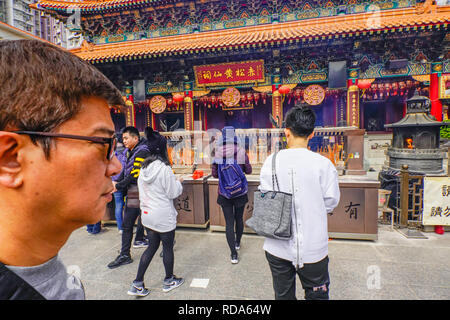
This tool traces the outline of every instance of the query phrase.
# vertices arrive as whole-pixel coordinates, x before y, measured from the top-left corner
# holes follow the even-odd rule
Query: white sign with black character
[[[423,221],[423,225],[450,225],[450,177],[424,177],[424,188]]]

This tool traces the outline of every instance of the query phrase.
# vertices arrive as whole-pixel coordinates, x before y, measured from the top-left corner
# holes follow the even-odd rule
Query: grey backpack
[[[258,234],[270,238],[282,240],[288,240],[292,238],[291,214],[292,204],[292,194],[283,192],[280,191],[276,172],[276,159],[277,153],[274,153],[272,160],[272,179],[273,191],[262,192],[258,190],[254,192],[254,207],[252,217],[246,221],[247,226],[254,230]],[[275,189],[275,183],[277,187],[277,192]]]

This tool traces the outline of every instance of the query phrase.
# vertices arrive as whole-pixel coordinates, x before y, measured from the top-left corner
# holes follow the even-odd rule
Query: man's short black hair
[[[140,136],[139,132],[137,128],[133,126],[129,126],[127,127],[123,130],[122,134],[127,133],[132,136],[137,137],[139,138]]]
[[[290,110],[286,113],[285,120],[285,127],[291,130],[294,136],[307,138],[314,130],[316,118],[314,111],[310,107],[306,106],[295,106]]]

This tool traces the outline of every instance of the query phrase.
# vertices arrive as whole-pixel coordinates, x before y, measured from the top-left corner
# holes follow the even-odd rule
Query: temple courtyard
[[[428,239],[410,239],[387,225],[379,224],[377,241],[330,239],[329,246],[330,299],[336,300],[450,300],[450,232],[440,235],[433,232],[422,232]],[[239,253],[240,262],[236,265],[230,264],[230,256],[224,233],[201,229],[178,228],[176,232],[175,257],[175,266],[174,271],[177,276],[185,278],[185,283],[180,287],[168,293],[162,292],[162,281],[165,274],[159,248],[145,276],[145,284],[152,292],[142,300],[270,300],[274,298],[270,270],[263,251],[264,238],[251,234],[244,234]],[[136,298],[127,295],[127,291],[136,274],[141,254],[145,249],[132,249],[133,263],[111,270],[106,267],[117,255],[121,245],[121,237],[115,225],[107,225],[102,232],[96,235],[89,235],[84,228],[76,229],[59,254],[70,272],[78,274],[83,282],[88,300],[127,300]],[[303,291],[297,278],[297,299],[303,299]]]

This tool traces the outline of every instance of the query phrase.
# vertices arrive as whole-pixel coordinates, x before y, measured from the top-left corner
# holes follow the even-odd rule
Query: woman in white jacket
[[[146,228],[149,242],[148,246],[141,257],[136,278],[127,294],[137,296],[146,296],[150,291],[144,287],[144,275],[154,255],[158,249],[161,241],[163,246],[163,263],[165,268],[166,276],[163,282],[163,291],[167,292],[183,284],[185,279],[178,278],[173,274],[174,262],[174,253],[173,249],[177,219],[177,212],[172,201],[182,194],[182,178],[177,179],[172,170],[166,154],[158,155],[152,155],[145,160],[139,175],[138,182],[142,224]]]

